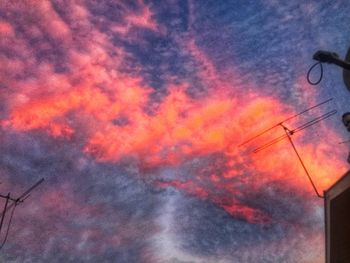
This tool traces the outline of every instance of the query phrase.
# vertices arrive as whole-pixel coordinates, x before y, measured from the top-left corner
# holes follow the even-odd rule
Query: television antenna
[[[284,134],[275,138],[260,146],[254,149],[252,153],[257,153],[287,138],[289,142],[298,158],[299,161],[304,171],[310,182],[317,197],[324,198],[324,196],[319,193],[306,166],[301,157],[291,137],[296,133],[310,127],[311,126],[328,118],[337,113],[337,111],[335,110],[330,111],[311,120],[293,129],[286,128],[285,122],[295,118],[311,110],[321,106],[333,100],[333,97],[324,101],[302,111],[286,119],[279,122],[267,129],[254,136],[240,144],[239,147],[245,145],[266,133],[278,127],[283,128]]]
[[[7,195],[4,195],[0,194],[0,198],[6,199],[5,200],[5,202],[4,207],[0,215],[1,216],[0,221],[0,237],[5,223],[5,219],[8,211],[11,209],[10,215],[5,232],[3,239],[0,245],[0,250],[2,249],[5,244],[6,243],[13,217],[15,210],[15,209],[18,205],[22,203],[30,196],[30,192],[34,190],[37,187],[43,182],[44,182],[44,178],[42,178],[32,186],[29,188],[24,192],[17,198],[12,198],[9,192]]]

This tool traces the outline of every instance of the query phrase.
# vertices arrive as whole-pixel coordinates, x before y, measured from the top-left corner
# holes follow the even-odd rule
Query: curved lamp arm
[[[313,59],[320,62],[326,63],[335,64],[343,68],[343,69],[350,70],[350,63],[344,60],[340,59],[338,53],[320,50],[313,55]]]

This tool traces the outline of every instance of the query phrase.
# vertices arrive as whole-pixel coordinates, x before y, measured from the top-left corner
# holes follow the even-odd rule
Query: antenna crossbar
[[[285,119],[278,123],[254,136],[238,145],[239,147],[244,145],[250,142],[264,134],[273,129],[288,121],[301,115],[311,110],[327,103],[333,100],[333,98],[330,98],[313,106],[306,109],[296,114]]]
[[[7,211],[12,208],[5,232],[5,235],[0,245],[0,250],[2,249],[6,242],[8,237],[13,216],[16,208],[18,204],[22,203],[26,199],[28,198],[31,191],[32,191],[41,184],[44,180],[43,178],[42,178],[32,186],[29,188],[24,192],[17,198],[11,198],[9,192],[7,196],[5,196],[0,194],[0,198],[4,198],[6,199],[4,207],[2,212],[0,216],[1,216],[0,223],[0,235],[2,229],[4,225],[6,214]],[[13,203],[9,204],[10,200]]]
[[[278,137],[259,147],[253,150],[253,153],[257,153],[264,149],[265,149],[287,138],[287,135],[282,135]]]
[[[328,118],[337,113],[336,109],[331,111],[326,113],[316,118],[311,120],[296,128],[292,130],[288,130],[289,135],[292,135],[309,127],[319,122]],[[254,153],[257,153],[264,149],[265,149],[278,142],[283,140],[287,138],[287,134],[285,134],[280,136],[253,150]],[[282,123],[278,125],[281,126],[284,128],[285,128]]]
[[[11,198],[10,200],[11,200],[14,202],[8,206],[7,209],[2,212],[1,215],[7,211],[15,205],[17,205],[22,202],[27,198],[29,197],[29,193],[33,190],[43,182],[44,182],[44,178],[41,179],[27,190],[21,194],[18,198],[14,199]]]

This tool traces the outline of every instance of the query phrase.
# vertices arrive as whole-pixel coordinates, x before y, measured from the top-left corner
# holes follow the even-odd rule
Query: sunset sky
[[[251,0],[161,0],[75,0],[0,0],[0,193],[17,197],[41,178],[46,179],[16,210],[7,243],[0,252],[0,263],[34,262],[217,263],[324,263],[324,219],[323,200],[317,197],[288,140],[283,140],[257,153],[251,151],[284,133],[283,128],[277,127],[255,140],[241,146],[242,142],[285,119],[330,98],[329,102],[284,123],[291,130],[334,109],[336,114],[293,135],[293,140],[320,194],[329,187],[348,170],[347,157],[350,144],[338,144],[350,138],[341,122],[342,113],[350,110],[349,102],[350,94],[343,83],[341,68],[325,64],[322,82],[314,87],[306,81],[307,70],[314,64],[311,56],[319,49],[335,51],[343,58],[350,44],[350,3],[346,0],[305,1]],[[319,77],[319,67],[311,75],[313,81]]]

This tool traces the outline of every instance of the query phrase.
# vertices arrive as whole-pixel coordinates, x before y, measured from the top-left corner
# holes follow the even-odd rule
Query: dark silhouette
[[[247,140],[238,146],[246,144],[276,127],[282,127],[285,133],[285,134],[278,137],[253,150],[254,154],[273,145],[278,142],[287,138],[297,156],[299,161],[303,168],[315,192],[318,197],[323,198],[323,196],[318,191],[313,181],[311,176],[308,171],[291,137],[293,135],[298,132],[307,128],[319,122],[328,118],[337,113],[337,111],[335,110],[330,111],[307,122],[296,128],[291,130],[284,125],[284,122],[301,115],[306,112],[327,103],[333,99],[329,99],[309,108],[291,117],[284,120],[269,128]],[[349,117],[349,123],[350,121],[350,115]]]
[[[12,208],[6,230],[5,231],[5,235],[2,242],[0,246],[0,250],[1,250],[6,242],[9,232],[16,206],[23,202],[30,196],[30,192],[36,188],[38,186],[45,180],[42,178],[36,183],[17,198],[12,198],[9,192],[6,196],[1,194],[0,193],[0,197],[6,199],[5,202],[3,210],[1,214],[0,225],[0,236],[3,227],[6,215],[7,212]],[[13,202],[10,205],[9,202]]]

